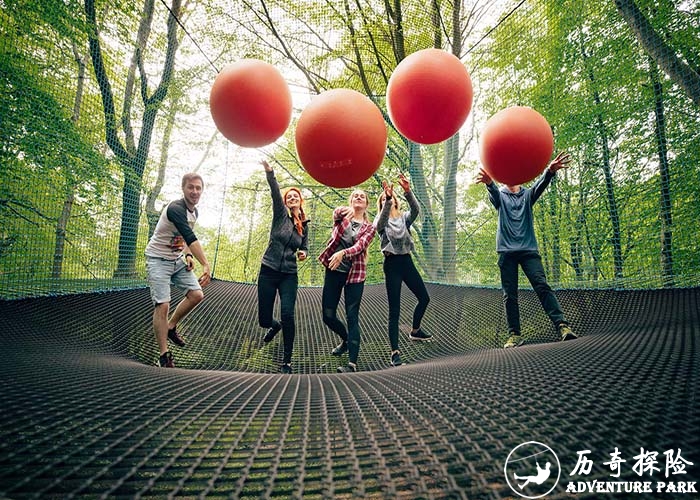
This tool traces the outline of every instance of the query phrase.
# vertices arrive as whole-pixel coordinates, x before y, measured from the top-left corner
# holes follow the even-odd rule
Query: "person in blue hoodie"
[[[271,193],[273,209],[273,216],[268,246],[262,258],[260,271],[258,277],[258,313],[259,325],[268,330],[263,340],[266,344],[272,341],[281,329],[283,333],[284,353],[280,372],[286,374],[292,373],[291,361],[295,334],[295,307],[298,287],[297,260],[302,261],[308,257],[308,221],[303,209],[303,199],[300,189],[293,187],[281,190],[271,166],[264,159],[262,162]],[[280,298],[280,311],[281,317],[279,321],[273,318],[274,303],[277,293]]]
[[[558,170],[569,167],[570,157],[568,153],[559,153],[531,187],[525,188],[520,185],[507,185],[499,187],[484,169],[480,169],[475,182],[486,184],[490,202],[498,212],[498,225],[496,238],[499,268],[509,335],[504,348],[518,347],[523,344],[518,301],[518,265],[522,268],[539,299],[545,312],[555,326],[562,341],[578,338],[572,330],[553,291],[547,282],[535,234],[532,207],[548,186]]]

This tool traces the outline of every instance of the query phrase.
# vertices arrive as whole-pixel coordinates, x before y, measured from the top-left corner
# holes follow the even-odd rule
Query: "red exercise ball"
[[[488,120],[482,132],[480,154],[483,167],[492,179],[507,185],[517,185],[526,183],[537,177],[549,163],[554,147],[553,133],[548,122],[540,113],[529,107],[514,106],[501,110]]]
[[[261,147],[272,143],[284,134],[291,120],[292,106],[291,94],[286,82],[278,70],[270,64],[257,59],[243,59],[225,68],[217,76],[210,91],[210,109],[212,117],[219,131],[232,142],[243,147]]]
[[[378,107],[368,98],[359,92],[348,89],[334,89],[323,92],[312,99],[302,112],[296,126],[295,139],[297,153],[302,164],[310,176],[319,182],[330,187],[344,188],[358,185],[370,178],[377,170],[382,162],[386,151],[388,134],[384,119]]]
[[[439,49],[424,49],[411,54],[399,63],[393,72],[389,80],[386,93],[388,113],[394,125],[402,135],[412,141],[422,144],[434,144],[450,138],[461,128],[469,114],[472,106],[473,92],[471,80],[466,68],[456,56]]]

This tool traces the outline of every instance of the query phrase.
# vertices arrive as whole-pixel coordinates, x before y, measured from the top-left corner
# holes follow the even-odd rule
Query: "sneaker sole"
[[[503,349],[509,349],[519,347],[523,345],[524,344],[524,340],[521,340],[521,341],[513,345],[504,345]]]
[[[432,342],[433,340],[433,338],[432,337],[426,338],[421,338],[413,337],[410,335],[409,334],[409,339],[415,342]]]
[[[565,341],[577,339],[578,337],[574,334],[572,333],[564,335],[561,339],[561,341]]]

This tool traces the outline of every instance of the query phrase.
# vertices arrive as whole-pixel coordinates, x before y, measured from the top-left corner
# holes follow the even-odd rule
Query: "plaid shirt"
[[[375,234],[375,227],[369,222],[365,221],[359,229],[355,243],[350,247],[345,250],[344,259],[351,259],[351,267],[347,277],[346,284],[365,282],[367,269],[367,250]],[[339,213],[340,208],[336,208],[333,214],[334,222],[334,226],[331,237],[325,249],[318,259],[325,267],[328,267],[331,256],[335,253],[343,234],[351,224],[350,218],[342,218]]]

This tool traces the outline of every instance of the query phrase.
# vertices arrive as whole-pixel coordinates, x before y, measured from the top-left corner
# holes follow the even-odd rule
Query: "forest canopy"
[[[91,0],[6,0],[0,13],[0,114],[3,140],[0,149],[0,298],[144,286],[144,248],[163,205],[181,196],[179,179],[190,170],[206,178],[197,231],[217,279],[254,282],[269,233],[272,202],[259,159],[269,160],[282,186],[301,186],[310,218],[310,253],[316,258],[330,234],[332,208],[345,203],[350,190],[323,187],[305,173],[294,148],[294,129],[300,113],[313,96],[331,88],[351,88],[371,98],[386,119],[389,136],[386,158],[376,174],[361,186],[370,194],[372,217],[382,178],[395,182],[400,171],[407,175],[422,209],[414,228],[415,260],[426,281],[473,286],[498,286],[495,246],[496,215],[481,184],[475,184],[481,131],[488,117],[509,106],[530,106],[542,114],[553,128],[556,152],[567,151],[573,160],[535,205],[536,229],[546,271],[553,286],[569,288],[650,288],[699,286],[700,274],[698,189],[700,182],[700,5],[696,2],[633,0],[431,1],[243,1],[145,0],[138,2]],[[440,144],[425,146],[407,140],[392,125],[386,110],[386,87],[393,70],[406,56],[425,48],[439,48],[461,59],[475,85],[472,112],[458,133]],[[291,86],[294,108],[291,126],[274,144],[256,150],[237,147],[218,133],[209,112],[208,93],[219,70],[243,58],[261,59],[277,67]],[[300,267],[300,284],[314,286],[322,282],[322,267],[313,257]],[[382,282],[381,258],[376,241],[370,249],[368,282]]]

